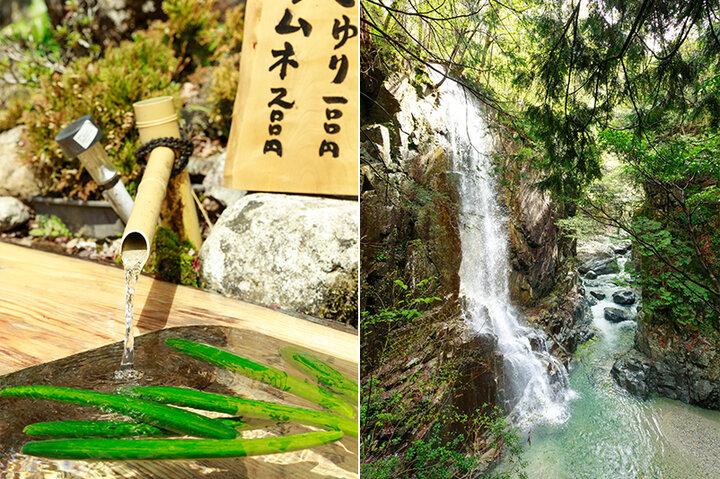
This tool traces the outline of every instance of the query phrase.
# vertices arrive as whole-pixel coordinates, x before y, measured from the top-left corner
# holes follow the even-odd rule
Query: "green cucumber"
[[[22,430],[26,434],[38,437],[73,438],[104,437],[107,438],[127,437],[148,436],[162,436],[167,435],[166,431],[148,424],[116,421],[55,421],[51,422],[41,422],[28,425]]]
[[[114,460],[204,459],[211,458],[236,457],[278,453],[313,447],[340,439],[344,434],[340,431],[324,431],[293,435],[254,439],[238,439],[226,440],[204,439],[80,439],[36,441],[26,443],[22,448],[22,454],[59,459]]]
[[[237,437],[237,431],[211,419],[191,412],[150,401],[134,398],[124,395],[103,393],[81,389],[40,385],[10,387],[0,390],[0,396],[11,396],[55,400],[76,403],[126,415],[138,421],[175,432],[200,437],[206,437],[218,439],[229,439]]]
[[[184,388],[156,386],[136,386],[119,389],[120,393],[127,394],[144,399],[198,409],[238,415],[248,417],[298,423],[331,429],[340,430],[353,437],[358,437],[358,425],[356,421],[324,412],[303,408],[219,394],[198,391]]]
[[[310,353],[295,347],[288,346],[280,349],[280,354],[285,361],[303,373],[314,379],[318,385],[343,396],[354,404],[358,403],[358,384],[341,373],[325,362]]]
[[[22,430],[26,434],[38,437],[69,438],[88,438],[95,437],[112,438],[135,437],[152,437],[173,436],[174,434],[164,430],[148,424],[117,421],[69,421],[40,422],[28,425]],[[247,423],[235,419],[225,418],[213,419],[228,427],[235,428],[247,428]]]
[[[205,361],[219,367],[231,370],[273,386],[282,390],[307,399],[324,408],[351,418],[355,418],[355,411],[352,406],[336,395],[308,382],[277,369],[253,361],[235,354],[227,352],[211,346],[180,338],[168,338],[165,342],[170,346],[189,356]]]

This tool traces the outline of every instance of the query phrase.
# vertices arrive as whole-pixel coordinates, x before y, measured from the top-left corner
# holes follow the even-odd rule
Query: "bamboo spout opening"
[[[199,248],[201,240],[197,215],[192,199],[188,174],[184,171],[171,179],[171,173],[175,158],[175,152],[169,148],[161,146],[153,149],[147,158],[147,165],[138,189],[133,209],[126,225],[121,244],[121,257],[126,268],[131,261],[133,267],[137,267],[137,262],[141,260],[140,269],[148,261],[157,223],[166,224],[172,217],[181,218],[180,225],[183,231],[176,231],[183,239],[187,238]],[[142,101],[134,104],[137,126],[141,142],[146,143],[156,138],[169,137],[180,138],[180,132],[172,97],[167,96]],[[166,201],[166,193],[175,197],[173,201]]]

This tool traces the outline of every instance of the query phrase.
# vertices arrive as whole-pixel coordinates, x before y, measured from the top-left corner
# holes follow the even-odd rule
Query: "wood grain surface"
[[[120,268],[0,242],[0,375],[123,340],[125,288],[123,272]],[[135,300],[134,333],[140,334],[176,326],[205,325],[231,326],[251,330],[275,339],[311,349],[355,364],[359,362],[358,336],[349,331],[330,327],[274,310],[192,288],[166,283],[143,275],[139,280]]]

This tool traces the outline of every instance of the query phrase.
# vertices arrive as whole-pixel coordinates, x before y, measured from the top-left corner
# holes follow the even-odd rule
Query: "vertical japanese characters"
[[[282,128],[283,118],[296,106],[296,99],[289,98],[287,88],[282,84],[294,71],[303,68],[314,68],[314,65],[302,65],[297,59],[293,41],[296,36],[329,35],[333,38],[333,50],[329,56],[327,84],[342,85],[346,80],[350,63],[346,50],[353,47],[348,44],[348,40],[358,35],[358,26],[352,24],[350,17],[343,15],[319,29],[314,29],[312,24],[307,20],[294,14],[291,7],[303,0],[289,0],[287,6],[275,27],[275,31],[281,38],[283,44],[270,50],[274,61],[267,71],[276,73],[277,84],[269,86],[273,99],[268,103],[269,113],[268,138],[264,141],[263,154],[273,154],[279,157],[283,157]],[[340,157],[340,145],[333,139],[342,129],[338,121],[344,114],[342,106],[349,102],[346,96],[333,96],[322,96],[322,100],[325,105],[324,116],[321,126],[324,134],[317,151],[319,158],[327,154],[335,158]],[[355,0],[333,0],[344,8],[355,9]]]

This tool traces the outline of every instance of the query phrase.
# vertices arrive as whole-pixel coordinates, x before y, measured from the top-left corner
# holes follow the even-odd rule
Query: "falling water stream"
[[[123,355],[121,361],[120,371],[116,375],[128,378],[136,376],[140,374],[133,369],[134,359],[134,336],[132,330],[132,325],[134,306],[134,295],[137,283],[142,267],[145,254],[145,250],[130,250],[122,252],[122,259],[125,275],[126,294],[125,309],[125,335]]]
[[[467,320],[477,332],[491,332],[498,337],[498,348],[504,357],[505,394],[504,401],[508,406],[516,424],[526,430],[538,423],[560,423],[566,420],[566,405],[573,393],[567,386],[567,372],[561,363],[547,352],[547,339],[543,332],[522,324],[510,301],[508,274],[508,222],[505,212],[499,204],[492,159],[493,139],[474,99],[457,83],[447,80],[441,86],[440,105],[447,130],[448,149],[452,152],[453,173],[457,176],[460,207],[460,234],[462,253],[460,272],[460,292],[464,302]],[[434,73],[432,81],[438,81],[443,77]]]
[[[508,238],[507,217],[498,201],[492,162],[493,142],[477,101],[454,81],[446,80],[440,88],[440,107],[447,130],[447,141],[458,186],[461,217],[460,231],[462,252],[460,286],[467,320],[477,332],[491,332],[498,337],[498,348],[504,358],[506,398],[511,421],[523,431],[524,459],[529,463],[525,470],[530,479],[695,479],[720,477],[720,412],[705,410],[668,399],[636,400],[616,384],[609,373],[615,360],[632,347],[636,323],[630,320],[615,324],[607,321],[603,313],[605,307],[620,307],[612,302],[612,293],[620,290],[617,274],[606,274],[585,282],[586,290],[607,295],[591,308],[592,323],[596,331],[596,338],[580,348],[572,364],[571,374],[547,352],[547,339],[543,333],[522,324],[510,302],[508,280]],[[622,270],[629,257],[628,253],[617,258]],[[502,463],[499,470],[512,470],[512,464]],[[443,76],[432,72],[431,79],[438,83]],[[637,306],[629,306],[628,311],[634,319]]]

